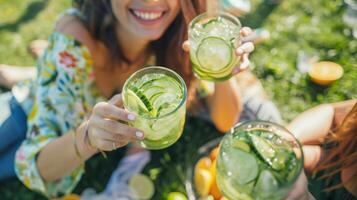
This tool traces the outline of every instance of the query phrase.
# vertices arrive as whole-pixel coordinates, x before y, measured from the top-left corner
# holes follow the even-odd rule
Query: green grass
[[[241,19],[244,25],[255,27],[263,27],[269,30],[272,36],[270,40],[262,45],[258,45],[251,59],[255,66],[254,71],[262,81],[268,93],[281,110],[285,120],[291,119],[298,113],[315,105],[326,102],[334,102],[357,97],[357,40],[352,38],[350,30],[342,22],[342,15],[345,10],[342,0],[319,0],[311,1],[287,0],[278,6],[265,4],[260,0],[254,0],[254,8],[252,13]],[[26,53],[26,46],[32,39],[46,38],[51,31],[54,22],[58,13],[71,4],[69,0],[46,1],[22,0],[0,0],[0,59],[0,63],[5,63],[17,65],[34,65],[34,60]],[[186,169],[199,146],[211,139],[220,136],[213,126],[208,123],[198,119],[188,118],[184,135],[175,145],[168,149],[153,152],[152,160],[144,171],[154,180],[156,187],[156,193],[154,199],[164,199],[170,191],[178,191],[185,192],[184,185]],[[299,50],[314,52],[319,55],[322,60],[329,60],[339,63],[344,67],[345,75],[330,87],[323,87],[313,84],[305,74],[298,73],[295,68],[297,54]],[[122,152],[110,153],[109,159],[106,160],[98,156],[88,161],[86,174],[74,192],[79,193],[86,187],[93,187],[98,191],[102,190],[121,156]],[[40,195],[29,191],[19,182],[14,179],[0,184],[0,199],[42,199]]]
[[[55,20],[60,12],[71,5],[71,0],[58,0],[54,1],[42,0],[0,0],[0,11],[1,9],[0,18],[0,63],[4,63],[14,65],[24,65],[26,66],[35,64],[35,60],[27,53],[27,46],[32,40],[39,39],[46,39],[52,30]]]

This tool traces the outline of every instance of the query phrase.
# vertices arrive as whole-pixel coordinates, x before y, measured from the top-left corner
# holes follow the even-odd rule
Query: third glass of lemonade
[[[229,79],[232,75],[232,71],[239,61],[239,59],[234,52],[240,43],[240,34],[241,24],[237,17],[225,12],[221,12],[217,15],[212,16],[205,13],[201,14],[192,20],[189,26],[189,31],[188,31],[190,47],[190,58],[194,72],[200,79],[212,81],[221,81]]]
[[[123,90],[123,100],[125,109],[136,114],[138,118],[129,124],[144,131],[145,135],[145,139],[140,143],[144,148],[151,149],[160,149],[168,147],[178,140],[181,135],[182,134],[185,122],[186,107],[187,89],[184,81],[177,73],[167,68],[155,66],[151,67],[147,67],[136,72],[125,82]]]
[[[297,140],[289,131],[279,125],[268,122],[260,121],[247,121],[236,126],[231,132],[226,134],[221,142],[219,153],[217,160],[217,184],[224,196],[231,200],[251,200],[255,199],[268,200],[280,200],[284,199],[299,176],[303,166],[303,155],[300,143]]]

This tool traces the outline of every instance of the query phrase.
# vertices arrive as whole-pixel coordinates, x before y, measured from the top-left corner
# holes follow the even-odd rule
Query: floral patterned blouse
[[[20,180],[29,188],[39,192],[48,197],[52,197],[71,192],[78,182],[83,172],[83,166],[80,166],[69,175],[56,182],[44,182],[39,173],[36,164],[36,158],[39,152],[49,143],[60,136],[69,132],[79,126],[95,103],[105,100],[99,93],[96,88],[92,68],[92,62],[88,49],[72,37],[58,32],[53,32],[49,38],[49,45],[44,54],[39,59],[37,64],[38,70],[38,76],[36,80],[33,84],[33,90],[30,92],[33,97],[32,108],[28,115],[28,129],[27,138],[18,149],[15,160],[15,170]],[[69,10],[65,14],[76,14],[75,10]]]

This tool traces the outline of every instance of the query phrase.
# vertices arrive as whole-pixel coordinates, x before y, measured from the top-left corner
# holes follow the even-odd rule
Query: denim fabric
[[[14,160],[16,151],[19,146],[26,136],[27,126],[27,117],[20,104],[16,100],[11,93],[0,94],[0,181],[15,176],[14,167]]]

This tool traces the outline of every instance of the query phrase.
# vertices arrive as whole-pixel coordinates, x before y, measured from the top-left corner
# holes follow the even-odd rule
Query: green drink
[[[185,121],[186,107],[186,96],[187,91],[186,86],[182,78],[175,72],[166,68],[160,67],[148,67],[134,73],[124,84],[123,95],[124,107],[129,111],[137,114],[137,119],[129,124],[132,126],[138,128],[144,131],[145,135],[145,139],[140,144],[144,147],[150,149],[160,149],[168,147],[178,140],[182,133]]]
[[[254,199],[275,200],[284,199],[301,172],[303,161],[303,156],[300,144],[286,129],[278,125],[272,123],[259,121],[251,121],[237,125],[231,132],[226,134],[220,144],[220,151],[217,160],[217,184],[224,196],[232,200],[245,200]]]
[[[239,61],[239,60],[235,53],[235,49],[240,45],[240,33],[241,25],[237,17],[227,13],[222,12],[217,16],[210,16],[206,13],[200,15],[193,19],[189,26],[188,35],[189,33],[190,53],[190,58],[194,72],[200,79],[212,81],[221,81],[229,79],[232,75],[232,71]]]

